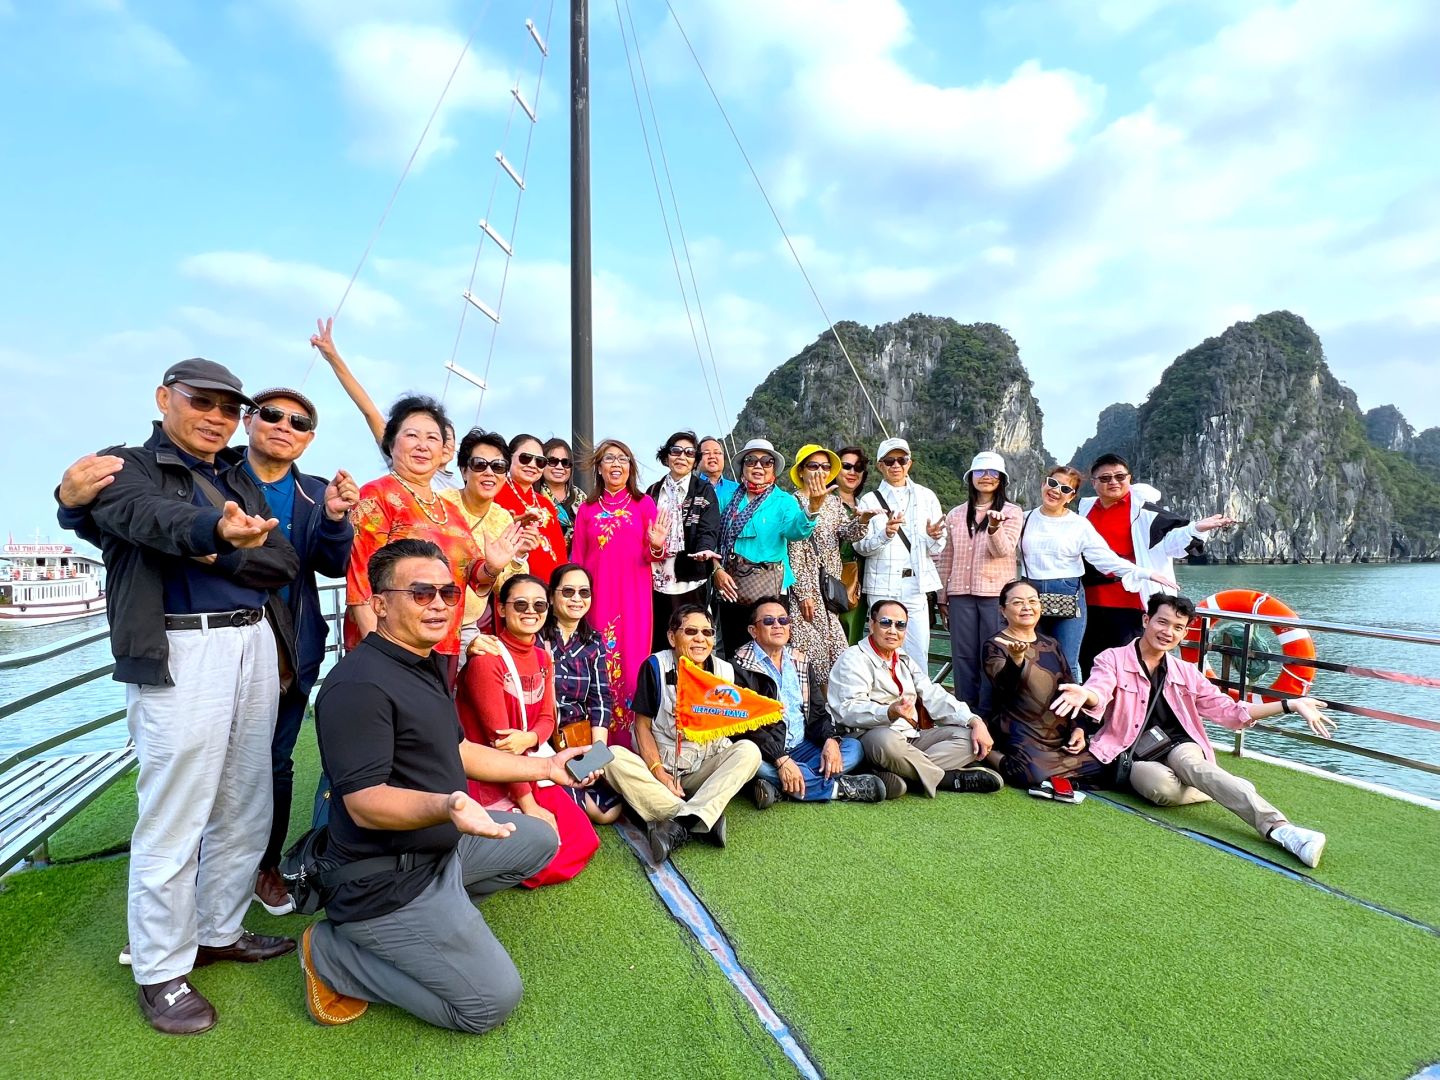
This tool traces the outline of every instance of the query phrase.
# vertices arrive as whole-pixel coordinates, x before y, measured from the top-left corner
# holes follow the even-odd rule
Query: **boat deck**
[[[1203,834],[1303,870],[1213,805],[1133,814],[1096,796],[1075,807],[1043,803],[1011,790],[994,797],[911,798],[877,806],[779,806],[761,815],[741,799],[731,809],[729,850],[689,845],[673,860],[822,1076],[1191,1077],[1411,1077],[1440,1057],[1440,812],[1279,767],[1225,758],[1298,821],[1331,834],[1323,867],[1303,880],[1201,839]],[[577,880],[558,887],[496,895],[483,910],[525,978],[526,998],[505,1026],[481,1039],[437,1030],[383,1005],[343,1030],[322,1030],[305,1016],[297,961],[204,969],[195,980],[221,1011],[220,1026],[198,1039],[154,1035],[139,1017],[129,972],[114,961],[125,934],[126,859],[86,857],[123,847],[135,813],[132,775],[65,827],[50,845],[59,865],[10,876],[0,897],[0,1001],[7,1068],[16,1075],[667,1076],[746,1077],[797,1072],[690,931],[671,918],[620,835],[605,828],[601,853]],[[315,770],[314,739],[301,736],[295,821],[306,819]],[[247,924],[256,931],[297,934],[305,920],[269,917],[256,905]]]

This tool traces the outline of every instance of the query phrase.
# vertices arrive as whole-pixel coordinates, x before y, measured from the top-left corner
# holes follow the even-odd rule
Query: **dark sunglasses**
[[[789,626],[791,623],[791,618],[787,615],[778,616],[766,615],[757,620],[761,624],[768,627],[777,625],[784,626]]]
[[[172,384],[170,389],[180,394],[188,400],[190,407],[199,413],[206,414],[218,409],[226,419],[238,420],[244,407],[239,402],[222,400],[208,395],[187,390],[176,384]]]
[[[1130,474],[1126,472],[1119,472],[1100,475],[1096,475],[1092,477],[1093,481],[1098,484],[1120,483],[1128,479]]]
[[[842,471],[851,472],[863,472],[864,470],[859,462],[846,462],[842,461],[841,466]]]
[[[678,456],[693,459],[696,455],[696,450],[692,447],[685,447],[677,445],[673,445],[667,448],[667,455],[673,457]]]
[[[487,469],[496,474],[504,474],[507,468],[507,463],[504,458],[494,459],[486,459],[478,457],[471,457],[468,464],[470,470],[479,473],[484,473]]]
[[[882,460],[880,464],[885,467],[902,467],[907,464],[910,460],[909,456],[903,455],[891,457]]]
[[[506,602],[506,606],[518,613],[523,614],[533,613],[538,614],[544,614],[549,608],[549,602],[543,599],[529,600],[521,598]]]
[[[875,621],[879,627],[886,628],[893,628],[904,631],[908,626],[908,620],[904,619],[898,619],[887,616],[877,616]]]
[[[547,460],[544,456],[530,453],[520,452],[514,455],[514,460],[520,464],[525,465],[534,465],[543,466]]]
[[[288,417],[292,429],[298,433],[308,433],[314,429],[314,420],[309,416],[303,413],[287,413],[278,407],[269,405],[263,405],[252,411],[259,414],[260,419],[269,424],[277,424]]]
[[[1046,477],[1046,484],[1049,488],[1057,490],[1066,495],[1070,495],[1076,493],[1076,488],[1067,484],[1063,483],[1052,477]]]
[[[545,463],[548,467],[552,467],[564,469],[570,469],[572,464],[570,458],[547,456],[545,459]]]
[[[582,599],[590,599],[592,596],[592,589],[588,587],[562,586],[557,590],[560,595],[567,598],[571,598],[578,597]]]
[[[446,607],[455,607],[459,602],[463,593],[461,588],[453,583],[440,586],[428,583],[417,583],[405,588],[396,588],[380,590],[385,593],[409,593],[417,605],[429,606],[438,594]]]
[[[760,467],[770,469],[776,468],[776,460],[772,457],[749,456],[742,461],[742,467],[747,468]]]
[[[801,467],[806,471],[816,472],[817,471],[828,471],[829,467],[829,462],[808,462]]]
[[[713,627],[704,627],[686,626],[681,628],[680,633],[687,637],[703,636],[707,638],[713,638],[716,632]]]

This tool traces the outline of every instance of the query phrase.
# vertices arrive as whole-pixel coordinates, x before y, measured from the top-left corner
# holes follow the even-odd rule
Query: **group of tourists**
[[[366,418],[387,468],[368,483],[299,470],[319,424],[314,402],[294,387],[247,394],[231,370],[202,358],[173,364],[155,392],[160,419],[145,442],[86,455],[67,470],[56,492],[60,523],[101,548],[107,566],[111,639],[139,762],[139,820],[131,843],[127,946],[142,1015],[162,1033],[204,1032],[218,1017],[191,979],[194,968],[221,961],[259,962],[299,950],[309,1014],[322,1025],[350,1023],[374,1001],[390,1002],[442,1027],[482,1033],[500,1023],[520,1000],[520,977],[471,901],[503,888],[561,883],[582,871],[600,845],[598,829],[628,811],[641,822],[655,864],[694,839],[726,847],[726,806],[743,790],[762,811],[781,801],[877,803],[910,794],[995,793],[1004,787],[1126,786],[1161,806],[1215,799],[1311,867],[1326,837],[1298,827],[1215,760],[1202,719],[1237,728],[1285,710],[1328,735],[1324,703],[1307,697],[1238,704],[1173,655],[1195,612],[1175,587],[1172,560],[1232,522],[1219,514],[1191,523],[1160,509],[1117,454],[1099,457],[1089,474],[1098,494],[1071,509],[1083,478],[1068,466],[1050,470],[1032,510],[1017,504],[1001,454],[979,452],[964,477],[969,498],[945,514],[934,492],[910,478],[915,461],[905,438],[884,438],[872,460],[861,446],[800,446],[791,465],[770,441],[756,437],[739,449],[732,479],[722,440],[679,429],[654,454],[665,474],[642,491],[640,462],[626,442],[606,437],[580,462],[564,439],[472,429],[459,437],[439,400],[407,394],[383,415],[343,361],[325,323],[311,340]],[[344,654],[322,683],[313,707],[323,773],[313,815],[338,878],[324,896],[325,916],[295,939],[247,932],[242,921],[252,897],[277,916],[294,909],[281,851],[290,828],[294,750],[324,655],[327,630],[316,586],[319,575],[345,578]],[[729,737],[689,739],[677,715],[679,675],[690,668],[773,703],[775,719]],[[929,639],[935,618],[948,626],[954,693],[932,679]],[[584,776],[567,766],[603,743],[609,762]],[[229,446],[242,422],[247,445]]]

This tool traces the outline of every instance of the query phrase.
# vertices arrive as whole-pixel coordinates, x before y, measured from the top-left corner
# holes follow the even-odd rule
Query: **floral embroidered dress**
[[[473,565],[482,557],[464,517],[452,503],[435,493],[433,502],[421,503],[414,492],[430,499],[421,488],[407,484],[392,473],[365,484],[359,491],[359,501],[350,514],[355,532],[346,581],[347,606],[365,603],[371,594],[367,562],[378,549],[393,541],[404,539],[426,540],[436,544],[448,560],[454,582],[466,592]],[[435,648],[435,652],[452,657],[460,652],[459,634],[464,605],[456,604],[448,634]],[[359,645],[360,632],[348,615],[345,624],[345,641],[347,650]]]
[[[616,495],[604,494],[595,502],[579,506],[572,538],[572,560],[585,568],[593,581],[594,599],[586,621],[600,634],[605,653],[607,678],[614,697],[614,718],[610,725],[610,744],[630,748],[633,719],[630,707],[639,671],[650,652],[652,626],[651,565],[648,532],[657,515],[655,503],[646,495],[635,501],[625,491]]]
[[[828,671],[848,646],[847,628],[825,605],[820,592],[819,576],[821,569],[839,580],[842,568],[841,544],[851,544],[865,535],[868,527],[845,506],[837,495],[831,493],[826,497],[816,517],[816,525],[809,539],[791,542],[787,551],[795,579],[789,594],[789,612],[792,619],[792,646],[805,654],[813,668],[823,673],[828,680]],[[802,601],[807,599],[815,603],[814,621],[806,621],[802,615]],[[803,508],[808,508],[808,498],[797,494]]]
[[[536,486],[524,493],[508,478],[495,496],[495,504],[505,509],[517,519],[531,509],[539,515],[540,544],[528,554],[529,572],[548,584],[555,568],[567,561],[566,541],[558,511],[552,500]]]

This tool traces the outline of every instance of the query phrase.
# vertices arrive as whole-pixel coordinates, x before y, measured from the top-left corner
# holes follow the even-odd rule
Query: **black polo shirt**
[[[450,822],[412,830],[376,830],[357,826],[346,809],[344,795],[378,785],[444,794],[466,790],[467,782],[458,748],[463,736],[453,699],[447,689],[440,657],[421,657],[373,632],[337,664],[324,681],[315,702],[316,726],[323,765],[331,783],[330,836],[332,853],[343,862],[408,853],[445,853],[455,849],[460,833]],[[418,896],[439,872],[443,859],[406,870],[373,875],[340,886],[325,907],[328,918],[337,923],[368,919],[397,910]]]

